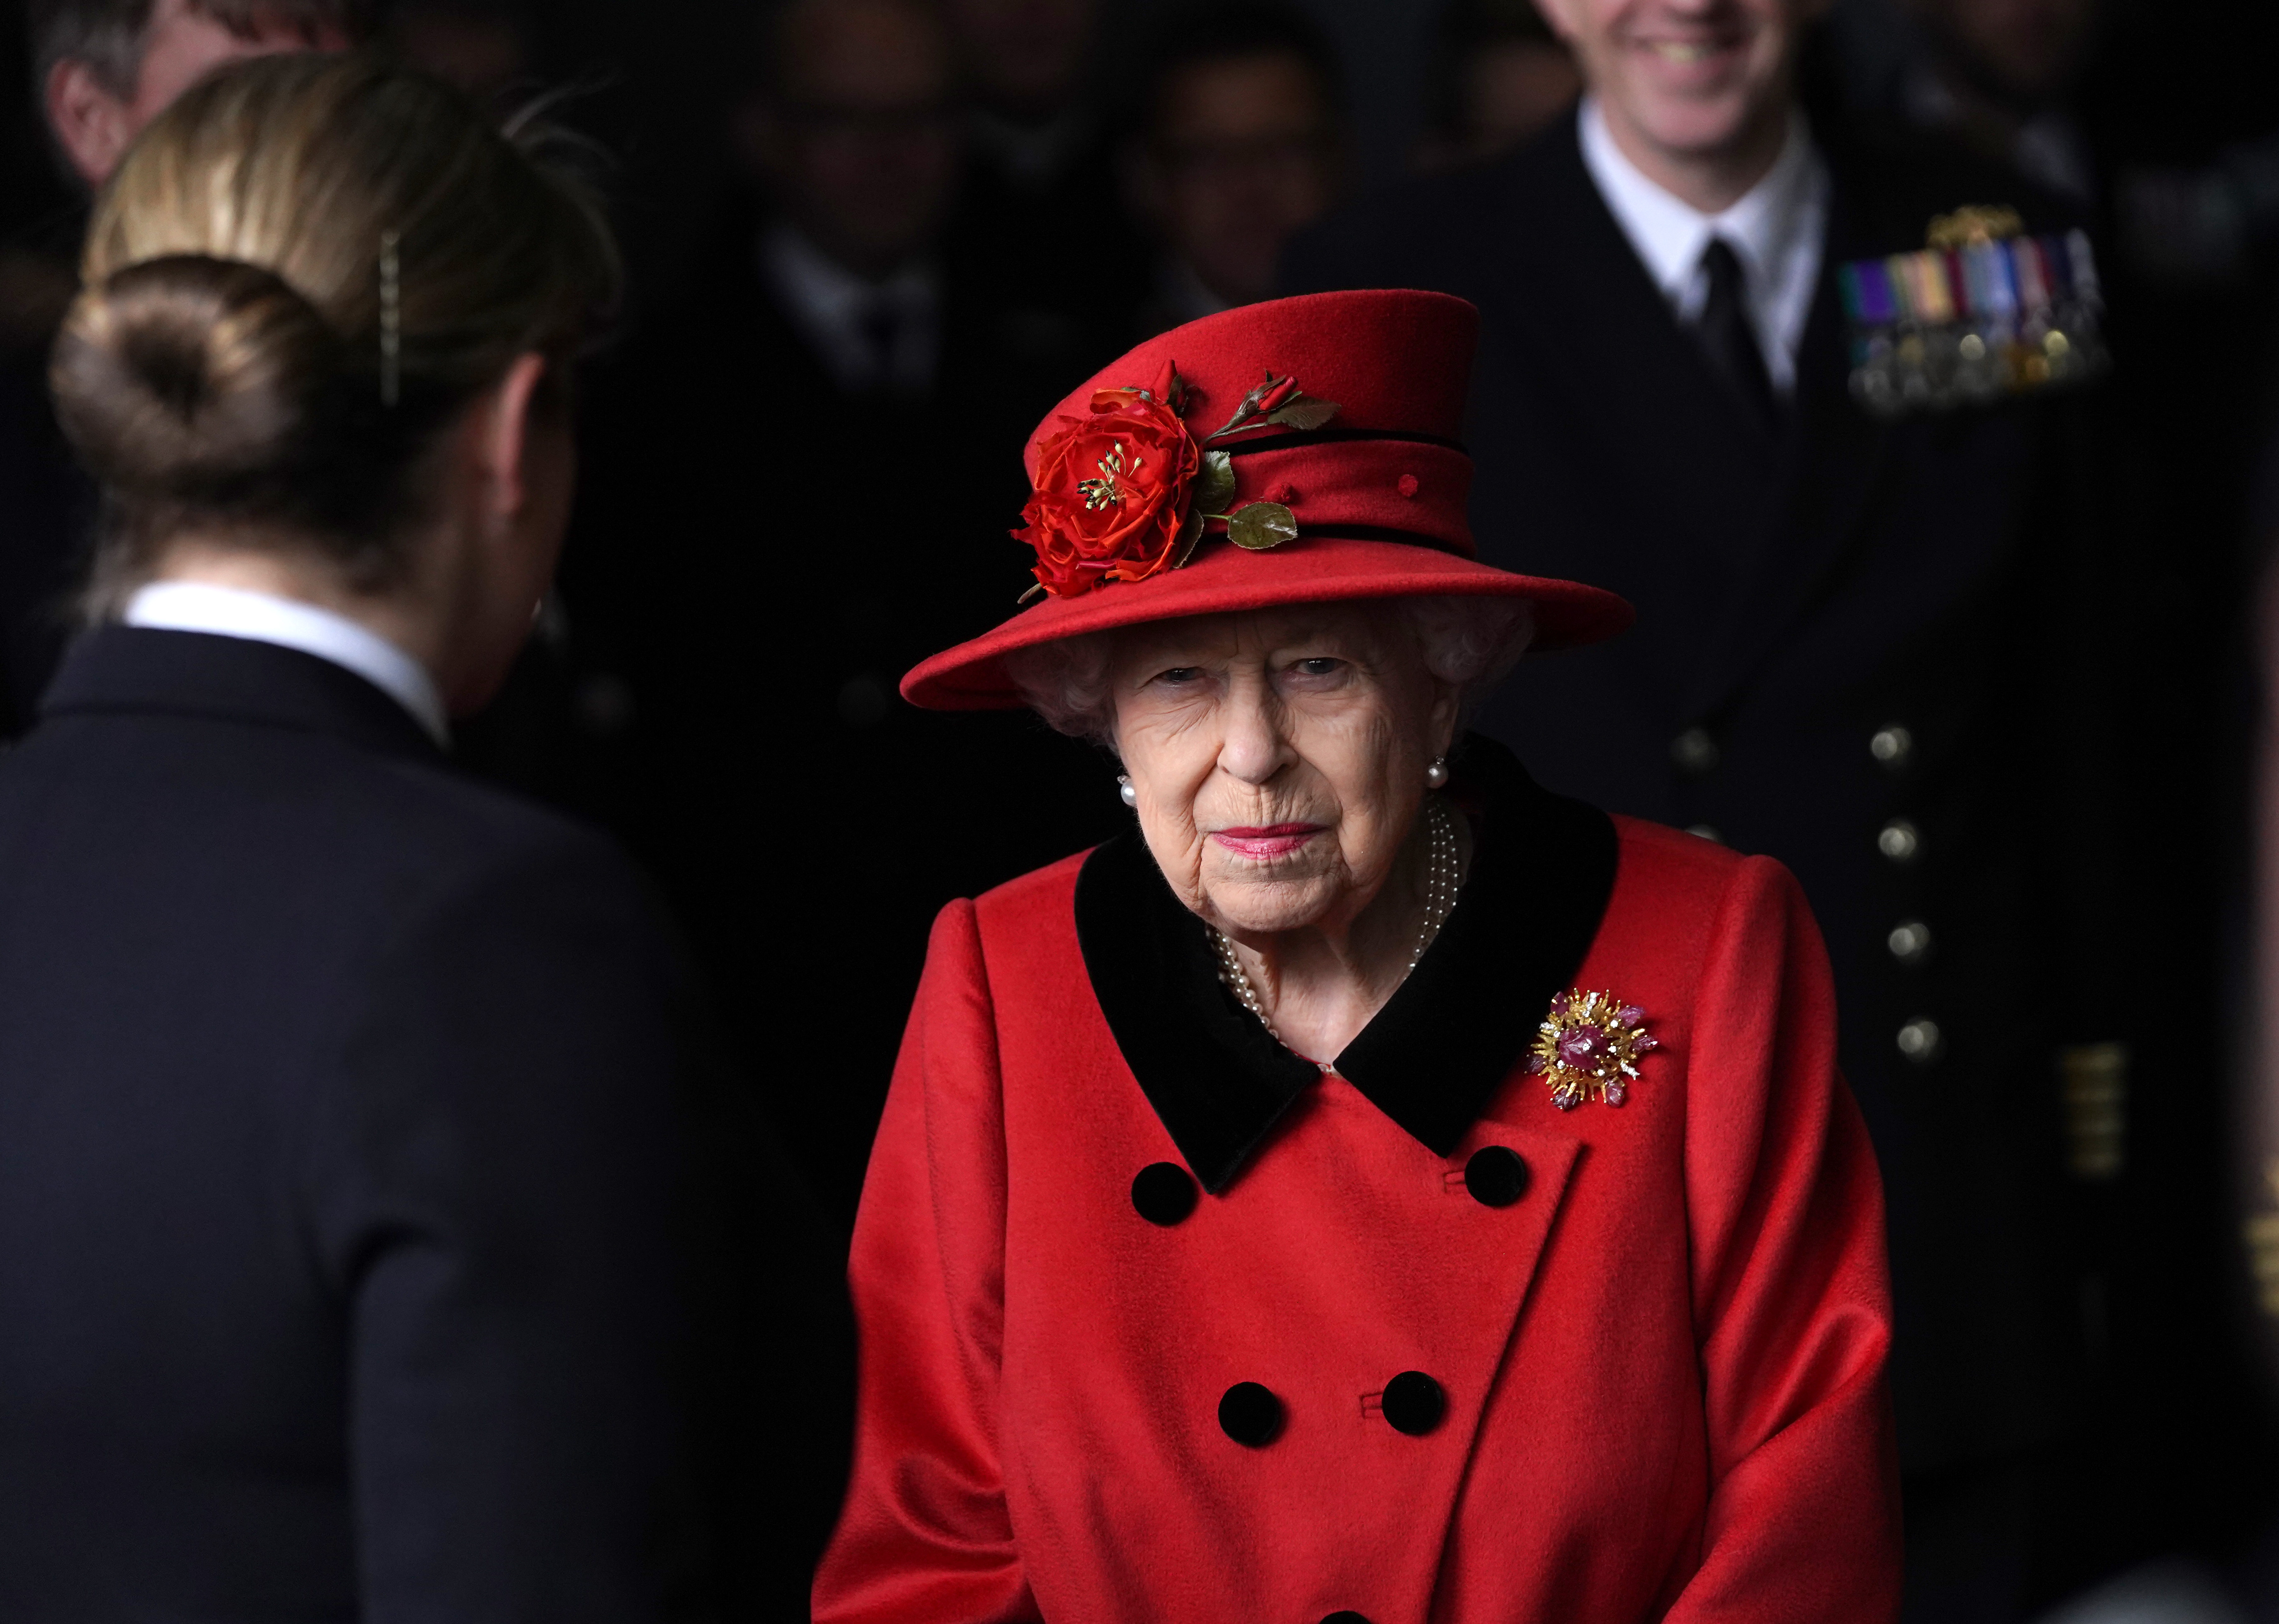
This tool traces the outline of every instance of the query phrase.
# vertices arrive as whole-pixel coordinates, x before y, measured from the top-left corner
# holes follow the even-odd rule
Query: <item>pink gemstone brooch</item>
[[[1554,997],[1531,1049],[1526,1070],[1545,1079],[1555,1106],[1563,1112],[1596,1099],[1615,1107],[1625,1103],[1631,1084],[1638,1078],[1638,1060],[1660,1046],[1643,1028],[1644,1010],[1623,1002],[1609,992],[1572,990]]]

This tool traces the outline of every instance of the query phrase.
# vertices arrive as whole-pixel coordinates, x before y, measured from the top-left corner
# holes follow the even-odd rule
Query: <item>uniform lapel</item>
[[[1684,695],[1684,721],[1707,719],[1730,705],[1766,659],[1779,649],[1790,630],[1824,601],[1855,561],[1889,471],[1891,431],[1868,416],[1850,396],[1847,341],[1836,272],[1845,261],[1890,247],[1866,241],[1867,229],[1839,173],[1834,181],[1816,295],[1799,359],[1797,406],[1780,483],[1784,493],[1770,534],[1748,563]]]
[[[1708,632],[1725,617],[1740,574],[1760,550],[1777,486],[1774,444],[1739,409],[1643,265],[1586,171],[1571,120],[1513,162],[1486,227],[1497,235],[1481,257],[1475,297],[1483,310],[1482,352],[1467,425],[1479,472],[1474,516],[1484,560],[1504,568],[1585,578],[1630,598],[1654,634],[1636,644],[1617,676],[1652,715],[1669,713],[1703,661]],[[1550,524],[1531,492],[1546,478],[1581,503],[1564,522]]]
[[[1502,251],[1490,257],[1506,280],[1499,304],[1518,319],[1504,324],[1485,320],[1490,342],[1508,333],[1544,352],[1542,374],[1569,386],[1590,441],[1609,448],[1631,476],[1618,488],[1649,494],[1698,514],[1727,514],[1752,504],[1770,466],[1770,446],[1738,409],[1692,335],[1682,327],[1589,176],[1572,120],[1565,120],[1512,176],[1513,190],[1495,225],[1507,238]]]

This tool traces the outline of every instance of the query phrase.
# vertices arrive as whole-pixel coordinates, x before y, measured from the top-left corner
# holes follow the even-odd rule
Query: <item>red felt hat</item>
[[[1009,651],[1141,622],[1302,603],[1424,595],[1519,596],[1534,605],[1537,650],[1595,643],[1628,627],[1633,612],[1617,595],[1574,582],[1519,575],[1477,563],[1465,511],[1473,464],[1458,437],[1479,318],[1468,302],[1424,291],[1359,291],[1308,295],[1239,308],[1180,326],[1132,350],[1070,395],[1039,428],[1024,457],[1034,490],[1017,537],[1035,548],[1040,601],[984,635],[927,659],[902,678],[902,693],[917,705],[942,709],[1012,708],[1024,701],[1001,663]]]

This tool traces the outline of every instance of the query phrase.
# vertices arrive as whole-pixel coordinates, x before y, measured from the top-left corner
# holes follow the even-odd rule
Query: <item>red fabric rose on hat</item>
[[[1036,551],[1035,579],[1047,592],[1058,597],[1078,597],[1106,581],[1139,581],[1176,563],[1187,496],[1201,463],[1195,440],[1163,392],[1130,389],[1096,392],[1085,417],[1061,416],[1059,429],[1040,443],[1032,498],[1024,509],[1024,527],[1011,533]]]

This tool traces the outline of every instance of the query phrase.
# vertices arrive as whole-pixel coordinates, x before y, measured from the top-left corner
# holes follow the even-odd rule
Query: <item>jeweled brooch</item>
[[[1610,992],[1577,990],[1554,996],[1531,1049],[1526,1070],[1545,1079],[1555,1107],[1564,1112],[1593,1099],[1618,1107],[1625,1103],[1630,1086],[1638,1079],[1638,1061],[1660,1045],[1643,1027],[1645,1012],[1638,1006],[1623,1003]]]

